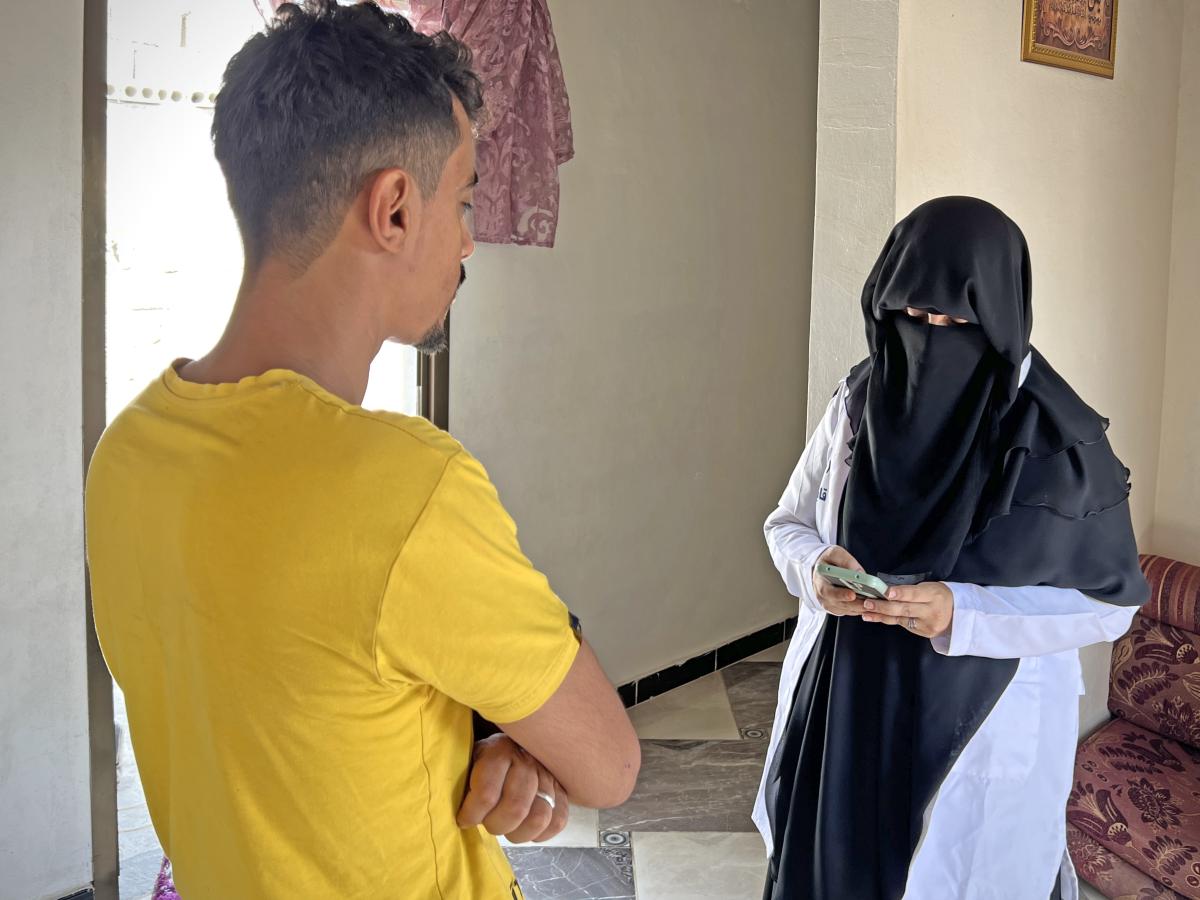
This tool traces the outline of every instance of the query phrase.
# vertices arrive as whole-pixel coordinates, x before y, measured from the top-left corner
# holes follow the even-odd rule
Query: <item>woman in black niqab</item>
[[[1143,604],[1149,592],[1140,571],[1128,512],[1129,477],[1105,439],[1106,424],[1030,345],[1032,280],[1028,247],[1018,227],[994,206],[973,198],[947,197],[924,204],[894,228],[863,289],[862,304],[870,356],[850,372],[845,401],[853,438],[840,452],[849,469],[840,509],[838,542],[868,571],[895,585],[946,582],[1001,586],[1046,586],[1074,589],[1095,600],[1128,607]],[[785,732],[769,765],[765,788],[774,846],[766,898],[899,900],[927,808],[952,765],[1011,681],[1020,660],[941,655],[918,633],[848,615],[827,617],[800,674]],[[954,328],[931,325],[929,315],[959,320]]]

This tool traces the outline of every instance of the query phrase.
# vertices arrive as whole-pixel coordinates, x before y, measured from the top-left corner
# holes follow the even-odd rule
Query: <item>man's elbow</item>
[[[580,805],[595,809],[609,809],[623,805],[632,795],[636,787],[641,765],[641,750],[639,742],[635,738],[625,746],[614,765],[608,767],[604,777],[582,788],[578,793],[572,794],[571,799]]]

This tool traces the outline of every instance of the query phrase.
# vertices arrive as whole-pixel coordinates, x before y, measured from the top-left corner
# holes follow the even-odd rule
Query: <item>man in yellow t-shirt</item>
[[[631,792],[640,762],[637,740],[615,693],[564,606],[519,548],[515,529],[482,467],[460,444],[422,419],[361,409],[370,362],[385,339],[436,351],[444,341],[444,322],[473,245],[466,219],[476,178],[471,121],[480,109],[480,88],[463,47],[445,36],[430,40],[370,4],[347,7],[318,0],[284,14],[231,60],[215,109],[214,142],[246,249],[246,274],[226,333],[206,357],[174,363],[114,420],[97,448],[86,485],[88,548],[97,633],[112,673],[126,694],[132,737],[150,813],[184,900],[339,898],[515,900],[521,891],[493,834],[519,841],[548,839],[565,825],[568,802],[600,807],[620,804]],[[499,724],[499,734],[476,741],[472,714]]]

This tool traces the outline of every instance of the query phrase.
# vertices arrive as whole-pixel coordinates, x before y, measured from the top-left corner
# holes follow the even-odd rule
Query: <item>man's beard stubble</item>
[[[420,352],[429,355],[433,355],[446,350],[448,345],[447,326],[449,315],[449,306],[441,321],[434,326],[414,347]],[[464,264],[460,265],[460,276],[458,288],[460,288],[467,278]],[[457,296],[457,288],[454,296]]]

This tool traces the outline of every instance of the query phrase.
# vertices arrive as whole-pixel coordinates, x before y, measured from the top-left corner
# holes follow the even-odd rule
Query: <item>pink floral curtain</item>
[[[546,0],[377,0],[380,6],[406,14],[417,30],[427,33],[447,30],[473,50],[475,70],[483,81],[486,112],[480,125],[477,152],[480,183],[476,190],[475,237],[480,242],[552,247],[555,241],[559,209],[558,167],[574,156],[569,100]],[[254,0],[261,5],[276,9],[285,0]]]

